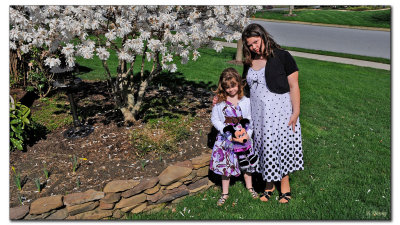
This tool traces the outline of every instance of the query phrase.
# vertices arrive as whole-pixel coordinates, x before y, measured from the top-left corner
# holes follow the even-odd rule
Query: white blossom
[[[182,57],[188,57],[189,53],[190,52],[186,49],[184,50],[180,53],[181,58]]]
[[[188,20],[190,23],[194,23],[196,19],[197,19],[201,16],[201,12],[198,12],[195,8],[194,11],[189,14]]]
[[[196,49],[211,43],[213,48],[218,52],[222,51],[222,45],[211,41],[213,37],[223,37],[229,42],[240,39],[242,30],[251,22],[246,16],[255,11],[258,7],[240,5],[236,6],[207,6],[205,10],[201,10],[197,7],[191,6],[141,5],[129,6],[123,5],[113,6],[91,5],[69,6],[56,5],[42,6],[32,5],[28,6],[9,6],[9,48],[27,54],[32,54],[31,48],[35,47],[42,51],[46,66],[54,67],[60,64],[58,57],[60,53],[65,55],[67,65],[75,65],[75,56],[81,56],[87,59],[92,59],[95,51],[100,60],[109,60],[111,52],[106,49],[115,49],[120,60],[133,61],[137,55],[144,55],[148,61],[152,61],[158,52],[161,56],[162,68],[171,71],[176,71],[177,67],[174,61],[179,57],[182,63],[186,63],[190,60],[197,60],[200,54]],[[93,33],[101,35],[94,35],[97,41],[89,40],[88,36]],[[115,42],[118,38],[124,40],[122,44]],[[110,15],[116,16],[110,20]]]
[[[45,66],[49,66],[51,68],[55,66],[60,66],[61,62],[58,58],[49,58],[51,57],[45,59]]]
[[[151,61],[153,57],[153,53],[149,52],[146,52],[146,58],[149,63]]]
[[[100,25],[100,21],[96,20],[92,20],[90,26],[91,29],[94,30],[98,29]]]
[[[235,40],[237,40],[241,39],[242,35],[241,33],[236,31],[236,32],[233,33],[232,38]]]
[[[200,57],[200,53],[196,50],[194,50],[193,53],[193,61],[195,61],[199,58],[197,57]]]
[[[96,53],[100,60],[104,60],[103,61],[108,59],[109,58],[110,54],[104,47],[101,47],[96,49],[97,53]]]
[[[218,42],[214,42],[213,47],[216,51],[217,52],[221,52],[223,48],[222,44]]]
[[[93,49],[89,46],[83,46],[78,50],[78,54],[82,56],[82,57],[86,59],[89,59],[93,58]]]
[[[74,67],[75,65],[75,58],[71,56],[69,57],[67,57],[66,63],[67,63],[69,67]]]
[[[173,73],[175,73],[177,71],[177,67],[176,64],[170,64],[166,65],[168,64],[163,64],[162,68],[165,70],[167,70]]]
[[[170,62],[174,61],[173,60],[173,58],[172,54],[166,54],[168,55],[164,56],[163,61]]]
[[[116,39],[116,32],[113,30],[108,30],[110,31],[106,33],[105,36],[109,41],[112,41]]]
[[[153,52],[155,52],[159,50],[162,45],[160,40],[152,39],[148,41],[148,45],[147,45],[149,49]]]
[[[19,35],[20,31],[19,32],[18,28],[14,28],[12,29],[11,29],[9,34],[10,40],[11,40],[15,41],[19,39]]]
[[[229,34],[230,35],[226,35],[225,38],[225,40],[229,43],[231,43],[233,40],[233,36]]]
[[[124,51],[128,51],[131,50],[137,54],[142,54],[144,46],[144,44],[142,40],[140,39],[129,39],[123,44],[124,50]]]
[[[144,41],[145,40],[149,40],[150,38],[151,33],[147,31],[142,30],[140,35],[140,39]]]
[[[129,54],[128,52],[122,51],[118,53],[118,59],[120,60],[124,60],[130,63],[131,62],[134,60],[134,56]]]
[[[16,43],[14,41],[10,41],[9,43],[10,49],[15,50],[17,49]]]
[[[217,25],[217,22],[215,18],[210,18],[204,21],[205,28],[206,27],[213,27]]]
[[[24,41],[29,43],[30,42],[31,42],[33,37],[31,33],[26,32],[22,32],[22,36]]]
[[[22,45],[20,48],[23,54],[24,53],[25,54],[29,52],[29,45]]]
[[[64,47],[63,48],[61,52],[67,57],[72,56],[72,55],[74,52],[74,45],[69,43],[70,44],[68,44]]]

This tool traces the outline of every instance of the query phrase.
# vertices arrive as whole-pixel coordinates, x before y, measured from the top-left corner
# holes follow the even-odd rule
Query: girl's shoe
[[[291,192],[287,192],[285,193],[280,195],[279,198],[279,202],[284,204],[289,203],[289,202],[291,199]],[[280,201],[281,199],[285,199],[287,201]]]
[[[275,187],[274,187],[270,190],[266,190],[261,194],[260,199],[260,200],[264,202],[268,202],[275,189]]]
[[[222,206],[229,197],[229,194],[222,194],[218,201],[217,200],[217,205],[220,206]]]
[[[255,188],[248,188],[249,191],[252,196],[253,199],[257,199],[259,197],[258,194],[254,189]]]

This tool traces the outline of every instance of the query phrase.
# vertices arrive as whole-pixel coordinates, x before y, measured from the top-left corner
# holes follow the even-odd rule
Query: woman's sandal
[[[279,198],[279,199],[280,203],[284,204],[289,203],[289,202],[291,199],[291,192],[287,192],[285,193],[280,195]],[[287,202],[282,202],[280,201],[281,199],[285,199],[286,201]]]
[[[219,206],[222,206],[229,197],[229,194],[221,194],[221,196],[217,202],[218,207]],[[226,195],[226,199],[225,197]]]
[[[270,190],[266,190],[261,194],[260,199],[260,200],[264,202],[268,202],[275,189],[275,187],[272,187],[274,188]]]
[[[259,197],[258,194],[254,189],[255,188],[247,188],[251,195],[253,199],[257,199]]]

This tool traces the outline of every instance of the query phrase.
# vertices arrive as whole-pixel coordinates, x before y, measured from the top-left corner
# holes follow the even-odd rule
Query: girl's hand
[[[218,97],[216,94],[213,98],[212,105],[214,106],[218,101]]]
[[[289,121],[288,126],[292,126],[292,129],[294,133],[295,131],[295,127],[297,120],[299,116],[298,114],[292,114]]]

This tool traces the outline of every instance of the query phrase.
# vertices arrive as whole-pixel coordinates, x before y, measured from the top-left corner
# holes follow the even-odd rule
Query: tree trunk
[[[236,60],[238,62],[242,62],[243,58],[243,52],[242,39],[239,39],[237,42]]]
[[[134,107],[134,103],[135,99],[134,98],[134,94],[132,93],[128,93],[126,99],[127,97],[127,102],[125,107],[121,107],[120,109],[124,117],[124,121],[127,122],[132,122],[136,121],[134,113],[132,112]]]
[[[292,16],[293,14],[294,5],[290,5],[289,8],[289,14],[287,15]]]
[[[153,68],[149,75],[145,78],[144,79],[142,75],[142,79],[138,90],[137,91],[137,98],[133,97],[135,96],[135,91],[132,87],[125,97],[126,101],[124,102],[124,106],[120,107],[121,111],[124,116],[124,120],[127,122],[132,122],[136,121],[136,118],[140,110],[141,105],[142,105],[145,93],[148,86],[153,78],[160,74],[162,70],[161,65],[159,61],[159,54],[158,52],[154,58],[154,61]]]
[[[18,77],[18,60],[17,55],[14,51],[10,51],[10,73],[14,82],[17,83],[19,82]]]

